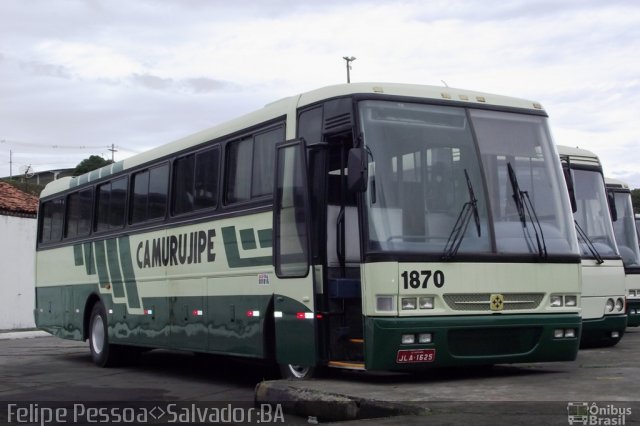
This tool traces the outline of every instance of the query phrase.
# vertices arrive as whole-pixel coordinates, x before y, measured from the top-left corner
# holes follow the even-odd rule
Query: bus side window
[[[133,224],[165,217],[167,201],[169,167],[167,163],[135,174],[133,176],[133,194],[131,210],[131,223]]]
[[[90,233],[91,225],[90,221],[93,196],[93,188],[89,188],[81,191],[70,194],[67,199],[66,223],[65,238],[71,238],[85,236]]]
[[[284,140],[284,126],[279,126],[266,131],[258,132],[251,136],[231,142],[227,146],[227,160],[225,200],[229,204],[248,201],[272,194],[275,162],[275,144]]]
[[[123,227],[125,222],[125,213],[127,194],[127,185],[128,179],[126,176],[98,186],[97,191],[97,208],[95,229],[100,232]]]
[[[182,214],[206,208],[212,208],[217,206],[219,159],[219,150],[217,146],[212,149],[208,149],[204,151],[177,159],[174,164],[173,189],[173,214]]]
[[[64,207],[65,205],[64,198],[59,198],[43,203],[42,208],[41,238],[40,242],[45,243],[60,241],[62,237],[64,213]]]

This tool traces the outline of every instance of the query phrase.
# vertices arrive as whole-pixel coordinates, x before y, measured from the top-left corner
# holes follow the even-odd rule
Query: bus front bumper
[[[501,315],[429,317],[365,317],[365,367],[370,370],[389,370],[402,371],[421,370],[435,367],[463,365],[487,365],[499,363],[513,363],[575,360],[579,345],[582,321],[578,314],[539,314]],[[403,344],[403,335],[415,335],[415,344]],[[431,334],[431,343],[418,343],[419,336]],[[565,331],[570,337],[564,337]],[[558,338],[560,332],[564,336]]]
[[[631,298],[627,298],[627,316],[628,314],[627,323],[627,327],[635,327],[640,326],[640,299]]]
[[[624,334],[627,324],[627,314],[619,315],[606,315],[600,318],[585,320],[583,322],[583,329],[581,341],[581,347],[587,347],[612,346],[618,343]]]

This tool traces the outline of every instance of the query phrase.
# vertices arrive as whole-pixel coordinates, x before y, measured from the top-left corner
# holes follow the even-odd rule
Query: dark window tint
[[[105,231],[110,229],[119,228],[124,225],[126,201],[127,195],[127,178],[123,177],[107,183],[98,186],[97,193],[96,231]]]
[[[69,195],[67,201],[67,211],[66,230],[65,237],[70,238],[85,236],[90,233],[91,225],[91,219],[93,195],[93,189],[86,189]]]
[[[235,203],[245,201],[272,194],[275,147],[275,144],[284,140],[284,128],[280,127],[265,132],[257,133],[253,136],[232,142],[228,146],[227,191],[225,200],[229,203]]]
[[[173,214],[182,214],[197,210],[216,207],[217,201],[218,175],[219,150],[215,148],[181,158],[174,163],[174,177]]]
[[[133,194],[131,208],[131,223],[138,223],[150,220],[162,218],[165,216],[167,201],[168,183],[169,167],[167,163],[135,174],[133,176]]]
[[[44,243],[60,241],[62,237],[64,213],[64,198],[60,198],[43,203],[42,208],[41,237],[40,241]]]

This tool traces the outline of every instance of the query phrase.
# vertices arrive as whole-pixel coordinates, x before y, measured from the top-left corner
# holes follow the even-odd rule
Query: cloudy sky
[[[556,143],[591,149],[601,156],[607,175],[628,181],[634,189],[640,187],[640,0],[416,0],[394,1],[358,0],[67,0],[0,0],[0,176],[8,176],[11,150],[14,175],[30,164],[36,171],[72,167],[94,153],[111,159],[110,145],[114,144],[116,161],[256,109],[269,102],[304,91],[346,81],[344,55],[354,56],[352,81],[387,81],[450,86],[526,98],[541,102],[549,114]]]

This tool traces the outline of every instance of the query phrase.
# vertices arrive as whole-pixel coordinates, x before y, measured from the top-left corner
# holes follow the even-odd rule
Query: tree
[[[77,176],[91,171],[113,163],[113,160],[106,160],[100,156],[96,155],[91,155],[90,157],[81,161],[76,167],[73,172],[73,176]]]
[[[632,189],[631,192],[632,202],[634,210],[634,213],[640,213],[640,189]]]

